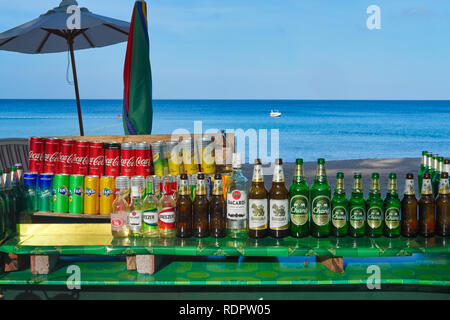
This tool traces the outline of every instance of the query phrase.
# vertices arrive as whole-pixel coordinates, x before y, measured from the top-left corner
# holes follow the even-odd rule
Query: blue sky
[[[450,0],[344,0],[154,0],[148,2],[154,93],[155,99],[450,99]],[[66,83],[67,53],[36,55],[29,55],[0,51],[0,98],[74,98],[73,87]],[[123,86],[122,77],[126,43],[108,47],[78,51],[76,55],[81,97],[85,99],[122,98]],[[19,1],[2,0],[0,4],[0,33],[30,20],[49,9],[59,4],[59,0]],[[129,21],[134,1],[114,0],[78,0],[79,5],[87,7],[95,13]],[[381,30],[368,30],[366,8],[373,3],[381,8]]]

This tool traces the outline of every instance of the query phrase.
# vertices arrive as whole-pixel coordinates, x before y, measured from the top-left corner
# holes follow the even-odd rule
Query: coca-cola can
[[[120,175],[122,176],[126,176],[131,177],[135,175],[135,156],[134,143],[130,142],[125,142],[121,144],[121,158],[120,162],[121,164],[120,171]]]
[[[45,140],[44,138],[36,137],[31,137],[29,140],[29,154],[28,171],[31,172],[35,172],[39,174],[43,172],[44,166],[45,144]]]
[[[47,173],[53,173],[53,174],[57,173],[59,160],[60,144],[61,140],[57,138],[47,138],[45,141],[44,165],[44,172]]]
[[[86,176],[88,175],[89,163],[89,142],[87,141],[75,141],[74,147],[74,151],[75,155],[72,162],[72,170],[71,170],[73,175],[82,175]]]
[[[90,142],[89,153],[89,175],[102,176],[104,172],[104,143],[102,142]]]
[[[151,153],[150,144],[146,142],[140,142],[135,144],[135,153],[136,175],[138,176],[142,176],[146,177],[150,175],[151,175]]]
[[[60,145],[60,149],[57,173],[62,174],[71,174],[72,172],[72,163],[74,156],[74,145],[75,141],[74,140],[66,139],[62,139]]]
[[[119,176],[120,172],[120,151],[121,147],[120,143],[116,142],[112,142],[110,143],[105,143],[104,147],[105,153],[105,176],[112,176],[116,177]]]

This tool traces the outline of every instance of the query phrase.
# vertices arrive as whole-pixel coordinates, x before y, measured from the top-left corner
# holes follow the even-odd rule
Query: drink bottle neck
[[[335,194],[345,194],[345,188],[344,179],[337,179],[336,181],[335,190]]]
[[[433,171],[437,171],[438,167],[438,158],[436,157],[435,156],[432,160],[432,165]]]
[[[427,161],[427,154],[425,153],[426,154],[422,154],[422,161],[421,165],[422,167],[426,167]]]
[[[279,182],[284,182],[284,174],[283,170],[282,165],[276,164],[274,169],[273,180],[274,183]]]
[[[188,196],[190,195],[189,185],[188,180],[180,180],[179,194],[181,195]]]
[[[449,182],[448,178],[441,178],[439,185],[439,194],[441,195],[445,195],[450,194]]]
[[[423,179],[421,193],[423,195],[431,195],[432,193],[431,179]]]
[[[362,194],[362,182],[361,178],[354,178],[352,192],[354,194]]]
[[[398,193],[397,179],[389,179],[388,189],[388,193],[394,195]]]
[[[214,183],[213,187],[213,191],[212,194],[216,196],[222,196],[223,194],[223,185],[221,180],[215,180]]]
[[[426,162],[426,168],[430,170],[432,169],[432,157],[429,155],[427,155]]]
[[[407,195],[415,195],[414,180],[415,179],[406,179],[405,182],[405,190],[404,194]]]
[[[300,183],[304,181],[305,180],[304,169],[303,165],[299,165],[298,163],[295,168],[294,177],[293,179],[294,183]]]
[[[318,164],[318,166],[316,170],[316,173],[315,180],[320,183],[323,183],[327,181],[327,177],[326,173],[325,166],[324,164]]]
[[[373,194],[380,194],[380,183],[379,179],[372,179],[370,190],[370,193]]]
[[[437,171],[439,174],[443,172],[444,168],[444,163],[442,161],[438,161],[437,167]]]
[[[257,163],[254,167],[253,175],[252,180],[252,182],[264,182],[264,178],[262,172],[262,166],[258,164]]]
[[[196,188],[195,192],[197,196],[202,196],[207,194],[206,191],[206,187],[205,180],[199,179],[197,182]]]

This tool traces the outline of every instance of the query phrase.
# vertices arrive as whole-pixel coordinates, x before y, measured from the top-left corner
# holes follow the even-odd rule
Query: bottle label
[[[364,226],[365,216],[365,212],[364,208],[360,207],[355,207],[350,210],[350,224],[354,229],[358,229],[363,227]]]
[[[429,179],[424,179],[422,183],[422,187],[421,194],[432,194],[432,189],[431,180]]]
[[[387,208],[385,214],[385,223],[388,229],[395,229],[399,227],[400,223],[400,213],[399,209],[395,207],[390,207],[392,208]]]
[[[314,198],[312,202],[311,215],[313,223],[320,227],[321,226],[325,226],[330,220],[331,211],[331,207],[330,198],[324,195],[320,195],[315,198]]]
[[[367,223],[370,228],[375,229],[381,226],[383,218],[383,216],[382,212],[383,212],[382,208],[378,207],[370,207],[367,212]]]
[[[448,194],[450,193],[449,180],[447,179],[441,179],[439,185],[439,194],[444,194],[442,195]]]
[[[268,224],[267,203],[267,199],[249,199],[249,228],[253,230],[262,230],[267,228]]]
[[[144,228],[152,228],[157,227],[158,223],[158,213],[156,208],[152,208],[143,212],[143,218]]]
[[[129,213],[128,220],[130,231],[138,231],[141,229],[142,223],[142,211],[140,210],[134,210]]]
[[[334,227],[338,229],[344,227],[346,223],[347,219],[347,210],[345,207],[341,206],[337,206],[333,207],[331,215],[331,220]]]
[[[254,168],[253,176],[252,181],[255,182],[263,182],[264,180],[263,174],[262,173],[262,169],[261,165],[255,165]]]
[[[163,207],[159,213],[160,229],[167,230],[174,229],[175,225],[175,212],[173,207]]]
[[[288,212],[289,208],[289,200],[287,199],[280,200],[270,199],[270,226],[270,230],[287,230],[289,227],[289,216]]]
[[[227,218],[231,220],[247,220],[247,195],[245,191],[235,190],[227,194]]]
[[[405,190],[404,194],[411,195],[415,195],[414,180],[412,179],[406,179],[405,184]]]
[[[281,165],[275,165],[273,178],[273,182],[284,182],[284,173],[283,169]]]
[[[307,197],[303,195],[296,195],[291,198],[289,207],[290,209],[290,218],[293,224],[298,226],[302,226],[308,222],[309,210],[309,201]]]
[[[111,228],[113,232],[118,232],[122,230],[127,224],[127,213],[112,213],[111,216]]]

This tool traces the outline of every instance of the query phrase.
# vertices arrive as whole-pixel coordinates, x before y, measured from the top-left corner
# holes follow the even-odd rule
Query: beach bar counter
[[[64,208],[64,204],[50,203],[50,210],[40,211],[39,186],[37,181],[36,202],[29,203],[27,182],[22,181],[30,176],[19,173],[14,185],[24,193],[18,206],[21,210],[13,222],[4,220],[3,237],[0,247],[2,272],[0,276],[0,293],[3,299],[231,299],[415,299],[448,299],[450,290],[450,254],[449,237],[439,235],[406,237],[331,236],[319,238],[310,235],[298,238],[290,236],[276,238],[269,236],[255,239],[246,235],[236,238],[226,235],[222,237],[171,237],[132,235],[114,238],[111,230],[114,213],[101,212],[97,209],[98,214],[59,212],[55,208]],[[132,176],[139,170],[149,170],[151,195],[157,190],[164,195],[172,184],[176,193],[181,180],[166,178],[176,176],[177,171],[159,160],[172,159],[168,147],[159,150],[158,142],[172,140],[170,135],[140,136],[63,137],[58,139],[65,140],[126,144],[146,142],[150,147],[141,150],[150,150],[150,161],[143,161],[142,166],[149,168],[134,169]],[[225,187],[232,170],[227,164],[234,150],[234,136],[220,132],[205,140],[213,144],[214,172],[204,173],[208,195],[211,196],[218,173],[222,174],[222,182]],[[14,143],[2,147],[2,165],[14,166],[21,161],[23,173],[30,171],[28,154],[33,154],[26,140],[21,147]],[[198,171],[212,170],[201,162],[208,152],[208,143],[200,143],[193,150],[201,150]],[[253,166],[245,165],[244,173],[253,173]],[[25,147],[25,159],[16,151]],[[184,162],[185,156],[182,147],[178,154]],[[94,192],[103,193],[102,188],[93,186]],[[138,192],[132,181],[131,194]],[[195,173],[197,183],[204,178]],[[195,188],[189,190],[195,200]],[[65,188],[58,185],[53,193]],[[84,184],[84,194],[90,193]],[[118,168],[127,164],[119,161]],[[192,135],[192,142],[200,138]],[[181,171],[191,170],[186,166]],[[74,188],[70,196],[75,195]]]

